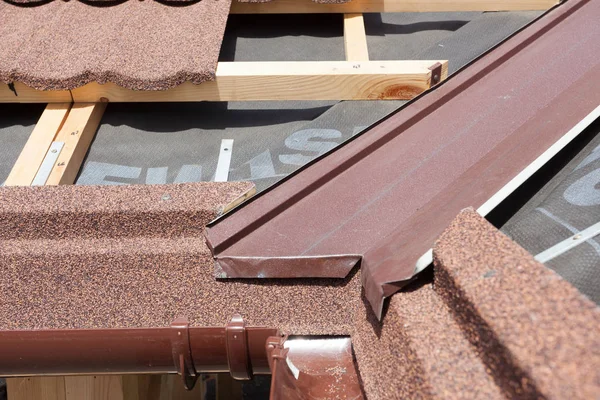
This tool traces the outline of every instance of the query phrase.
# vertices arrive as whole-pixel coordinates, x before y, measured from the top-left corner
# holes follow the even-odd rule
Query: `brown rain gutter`
[[[431,249],[434,241],[459,211],[467,206],[476,206],[484,216],[542,165],[539,161],[571,140],[573,127],[590,116],[600,103],[600,23],[600,0],[570,0],[554,9],[440,85],[328,155],[309,165],[231,213],[209,225],[206,236],[216,261],[215,276],[219,278],[280,278],[343,277],[360,262],[365,294],[376,314],[381,318],[384,299],[398,290],[420,270],[431,263]]]
[[[230,372],[235,379],[250,379],[253,374],[269,374],[270,370],[265,347],[268,337],[279,336],[279,330],[272,328],[246,327],[241,317],[235,316],[225,327],[190,327],[185,319],[176,319],[170,327],[154,328],[46,330],[22,330],[0,331],[0,376],[6,377],[15,376],[47,375],[152,373],[177,373],[181,375],[187,388],[192,388],[199,372]]]

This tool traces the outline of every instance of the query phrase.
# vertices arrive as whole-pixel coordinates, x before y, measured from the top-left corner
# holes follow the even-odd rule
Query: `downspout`
[[[182,318],[173,321],[171,327],[151,328],[40,330],[10,330],[0,331],[0,377],[51,375],[157,373],[177,373],[181,375],[187,388],[191,390],[200,372],[230,372],[236,380],[250,379],[253,374],[266,374],[270,372],[265,346],[268,337],[281,335],[276,328],[246,327],[242,318],[236,315],[225,327],[189,327],[188,321]]]

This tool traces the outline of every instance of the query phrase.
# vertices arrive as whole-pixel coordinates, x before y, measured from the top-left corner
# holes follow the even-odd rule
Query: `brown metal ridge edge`
[[[600,10],[600,3],[587,0],[572,0],[550,12],[430,92],[335,151],[207,227],[206,236],[216,262],[229,279],[246,265],[233,265],[237,260],[260,259],[263,267],[252,269],[259,276],[270,277],[283,270],[293,271],[287,278],[306,277],[313,270],[321,268],[318,276],[336,276],[345,266],[335,265],[327,257],[343,254],[360,254],[363,284],[368,301],[381,319],[384,298],[395,292],[418,272],[417,263],[423,264],[435,240],[460,209],[470,205],[480,206],[486,204],[557,142],[600,103],[600,60],[593,56],[600,51],[597,36],[600,28],[593,18]],[[299,260],[314,256],[327,265],[305,265]],[[530,69],[533,63],[541,64],[539,69]],[[572,68],[574,58],[578,68]]]
[[[221,279],[226,278],[287,278],[292,276],[296,278],[345,278],[361,259],[361,255],[332,255],[330,256],[286,257],[219,257],[215,263],[215,278]]]
[[[167,373],[177,373],[181,375],[187,388],[192,388],[199,372],[231,372],[235,379],[246,379],[253,374],[270,374],[265,345],[268,337],[280,336],[279,329],[264,327],[247,327],[241,317],[237,315],[224,327],[190,327],[185,318],[178,318],[168,327],[140,328],[35,330],[0,330],[0,376],[9,377],[14,376],[92,374]]]

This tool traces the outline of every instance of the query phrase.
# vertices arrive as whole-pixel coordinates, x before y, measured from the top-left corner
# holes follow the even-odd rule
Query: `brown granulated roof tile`
[[[600,392],[600,309],[560,276],[534,260],[533,256],[495,228],[471,208],[461,212],[441,236],[434,247],[435,289],[452,310],[456,319],[461,325],[466,336],[482,355],[484,361],[499,384],[509,397],[529,396],[533,398],[562,399],[596,399]]]
[[[169,2],[131,0],[119,3],[68,1],[55,1],[25,6],[0,1],[0,34],[3,46],[0,62],[0,82],[7,83],[19,81],[38,90],[60,90],[73,89],[93,81],[101,83],[112,82],[129,89],[140,90],[162,90],[172,88],[186,81],[198,84],[215,78],[217,62],[231,0],[204,0],[175,5]]]
[[[353,344],[365,392],[369,399],[428,399],[517,398],[584,399],[596,398],[600,390],[600,309],[559,276],[535,261],[531,255],[492,226],[471,208],[460,213],[436,242],[433,278],[425,276],[392,297],[383,322],[379,322],[363,296],[363,305],[356,317]]]
[[[147,327],[166,327],[177,317],[187,317],[192,326],[222,326],[236,313],[242,314],[248,325],[278,327],[284,331],[302,334],[348,334],[352,329],[352,318],[360,303],[360,277],[357,273],[344,280],[216,281],[213,276],[213,260],[202,236],[203,228],[224,206],[252,188],[252,184],[243,183],[203,183],[168,185],[19,187],[0,187],[0,271],[0,330]]]

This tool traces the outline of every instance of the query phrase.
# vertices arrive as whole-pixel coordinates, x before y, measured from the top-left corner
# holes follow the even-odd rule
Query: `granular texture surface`
[[[360,302],[360,279],[357,273],[344,280],[216,281],[213,277],[213,260],[201,234],[204,227],[222,208],[252,188],[252,184],[243,183],[203,183],[170,185],[19,187],[0,187],[0,271],[0,329],[45,329],[143,327],[168,326],[176,317],[188,317],[192,326],[223,326],[236,313],[242,314],[249,326],[273,326],[298,334],[349,334],[353,325],[352,317]]]
[[[530,254],[487,222],[472,209],[462,211],[442,235],[434,247],[435,289],[448,305],[469,341],[475,347],[497,383],[509,398],[586,399],[597,398],[600,391],[600,313],[597,306],[561,277],[534,260]]]
[[[599,342],[600,310],[566,281],[533,260],[532,256],[493,227],[471,208],[460,213],[438,240],[434,248],[434,281],[428,273],[392,297],[382,322],[378,321],[363,295],[363,304],[356,315],[353,345],[364,390],[369,399],[469,399],[478,398],[493,399],[510,398],[583,399],[596,398],[600,390],[600,376],[597,368],[600,363]]]
[[[444,302],[434,291],[431,283],[424,282],[414,285],[392,297],[383,324],[379,323],[365,300],[363,307],[366,311],[356,315],[356,332],[353,338],[353,343],[365,391],[369,399],[503,399],[502,393],[486,370],[485,365],[463,334],[460,326],[454,319],[451,312]]]
[[[0,82],[7,83],[18,81],[39,90],[73,89],[93,81],[101,83],[112,82],[129,89],[140,90],[165,90],[187,81],[198,84],[215,78],[217,62],[231,0],[202,0],[175,4],[169,2],[145,1],[106,2],[54,1],[26,6],[0,1],[0,35],[3,45],[0,61]]]

